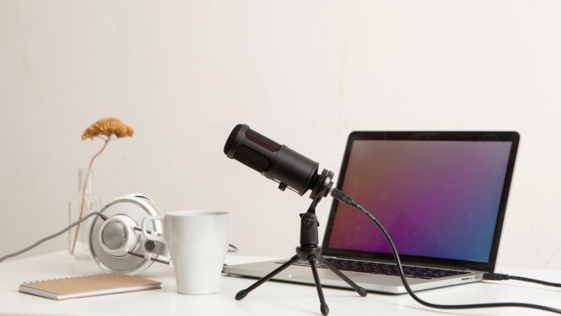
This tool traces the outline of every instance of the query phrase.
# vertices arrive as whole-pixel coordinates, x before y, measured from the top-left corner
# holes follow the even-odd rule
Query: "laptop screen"
[[[361,205],[376,217],[389,233],[400,255],[488,263],[491,255],[496,233],[501,203],[506,204],[503,195],[506,179],[510,183],[511,170],[507,178],[513,140],[468,140],[456,140],[452,137],[444,137],[440,140],[430,137],[426,139],[419,139],[350,139],[342,171],[344,178],[340,179],[338,188],[351,196]],[[339,202],[329,224],[328,248],[355,252],[391,254],[391,248],[378,228],[364,214]]]

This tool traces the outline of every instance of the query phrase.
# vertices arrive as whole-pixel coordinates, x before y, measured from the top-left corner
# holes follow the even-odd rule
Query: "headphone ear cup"
[[[90,250],[96,264],[103,270],[111,272],[118,272],[133,275],[137,274],[145,270],[153,264],[153,255],[166,257],[170,257],[167,245],[159,243],[153,246],[150,252],[145,246],[146,239],[139,235],[138,239],[134,240],[130,238],[123,240],[122,236],[111,236],[115,231],[120,232],[117,228],[122,227],[109,227],[107,231],[101,229],[105,222],[96,217],[91,226],[89,242]],[[126,230],[125,236],[129,237],[138,235],[136,229],[146,216],[157,216],[161,214],[154,201],[147,196],[142,194],[130,194],[113,199],[103,206],[100,212],[109,218],[112,222],[117,221],[117,217],[123,217],[125,221],[120,222],[121,226]],[[163,231],[162,223],[158,221],[149,223],[147,229],[161,234]],[[146,256],[146,252],[153,253],[150,258]],[[129,245],[129,240],[131,243],[135,240],[135,245]],[[165,261],[161,260],[157,262],[166,263]],[[130,221],[126,220],[130,217]],[[111,239],[114,237],[118,239]]]

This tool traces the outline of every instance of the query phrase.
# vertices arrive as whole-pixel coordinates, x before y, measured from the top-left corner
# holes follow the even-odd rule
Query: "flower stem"
[[[105,143],[101,150],[93,157],[90,163],[87,171],[86,178],[84,185],[82,199],[80,214],[79,219],[77,220],[81,220],[83,216],[84,205],[85,203],[85,198],[86,190],[89,178],[89,175],[94,161],[96,157],[100,155],[103,152],[107,145],[110,140],[109,137],[106,141],[104,138],[105,142]],[[75,237],[72,248],[71,255],[73,256],[77,240],[80,227],[81,224],[78,224],[76,230]]]

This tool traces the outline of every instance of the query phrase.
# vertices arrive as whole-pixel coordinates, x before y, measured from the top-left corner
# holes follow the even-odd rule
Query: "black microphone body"
[[[232,131],[228,138],[224,148],[224,152],[230,159],[234,159],[259,172],[266,177],[279,183],[279,189],[284,190],[287,186],[297,193],[302,196],[308,189],[313,189],[319,177],[318,173],[319,163],[316,162],[300,154],[284,145],[281,145],[266,137],[250,129],[248,125],[242,124],[238,124]]]

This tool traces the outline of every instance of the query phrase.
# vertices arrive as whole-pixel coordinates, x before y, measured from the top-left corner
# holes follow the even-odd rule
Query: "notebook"
[[[494,270],[520,136],[515,132],[353,132],[349,137],[338,179],[337,188],[348,194],[377,218],[389,233],[400,255],[411,288],[416,291],[479,281],[484,273]],[[370,291],[398,294],[406,293],[397,272],[389,245],[374,223],[358,210],[333,200],[322,245],[322,253],[325,258],[359,285]],[[226,273],[261,278],[285,262],[281,260],[228,266],[223,269]],[[291,282],[315,284],[310,269],[303,261],[279,273],[274,279]],[[318,269],[322,286],[350,288],[346,283],[327,269]],[[295,210],[295,225],[300,225],[296,215],[306,210]],[[299,236],[292,236],[296,247]],[[322,225],[327,221],[318,216]],[[329,203],[326,198],[321,203]]]
[[[61,300],[111,294],[156,289],[161,289],[161,282],[145,279],[140,277],[123,274],[104,274],[100,275],[86,276],[28,282],[23,283],[19,287],[19,291],[24,293],[36,295],[55,300]]]

